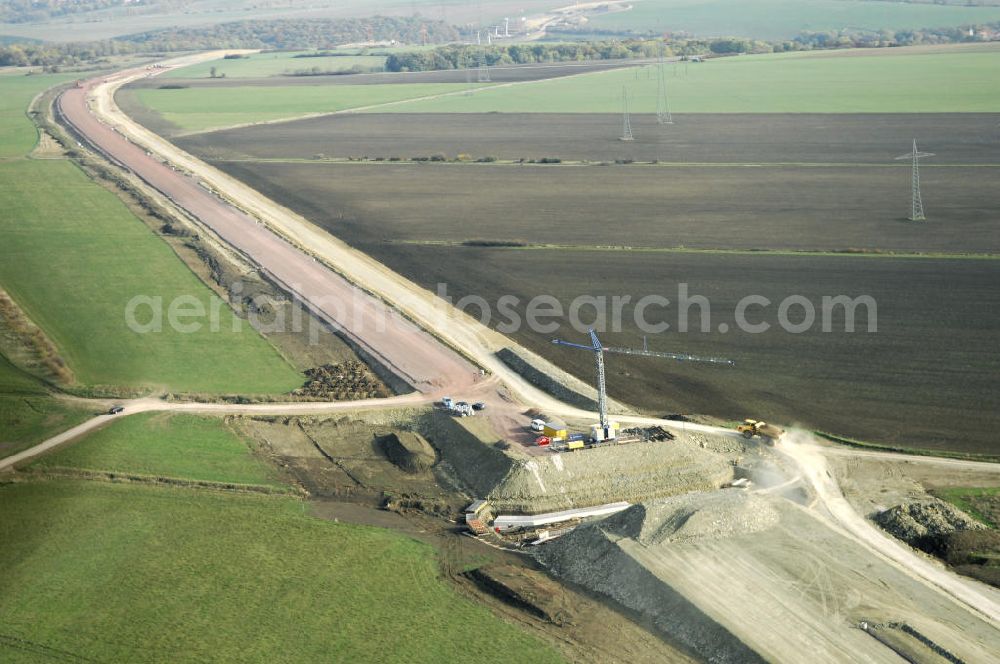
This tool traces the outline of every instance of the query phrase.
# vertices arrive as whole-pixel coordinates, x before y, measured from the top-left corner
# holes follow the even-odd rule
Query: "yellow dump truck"
[[[737,427],[737,431],[745,438],[750,439],[756,436],[761,438],[765,442],[772,445],[785,433],[783,429],[765,422],[751,419],[747,419]]]

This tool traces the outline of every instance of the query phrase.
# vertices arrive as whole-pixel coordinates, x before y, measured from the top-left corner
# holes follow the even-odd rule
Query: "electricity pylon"
[[[483,49],[479,51],[479,55],[477,79],[479,83],[486,82],[490,82],[491,80],[489,66],[487,60],[486,51],[484,47]]]
[[[908,220],[915,221],[924,221],[925,218],[920,188],[919,163],[919,158],[935,156],[933,153],[921,152],[918,149],[916,139],[914,139],[911,152],[900,156],[895,159],[900,160],[908,159],[912,160],[911,175],[911,214]]]
[[[633,141],[634,137],[632,132],[629,111],[627,87],[623,86],[622,98],[623,108],[623,130],[622,135],[619,140],[626,141]]]
[[[659,124],[673,124],[672,116],[670,111],[668,97],[667,99],[666,81],[663,58],[661,54],[659,62],[658,69],[657,114],[657,120]]]

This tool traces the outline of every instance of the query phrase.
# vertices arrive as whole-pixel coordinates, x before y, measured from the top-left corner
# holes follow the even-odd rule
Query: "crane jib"
[[[704,357],[686,354],[681,354],[614,347],[604,347],[602,351],[613,353],[670,359],[674,359],[680,361],[688,361],[712,363],[724,364],[730,366],[734,366],[734,361],[726,358],[710,357]]]

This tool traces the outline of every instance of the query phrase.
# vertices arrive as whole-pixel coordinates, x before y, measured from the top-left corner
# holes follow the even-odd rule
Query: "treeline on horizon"
[[[4,0],[0,5],[0,22],[16,23],[35,22],[41,22],[54,17],[92,12],[104,9],[127,6],[131,8],[144,7],[150,4],[144,0],[74,0],[70,2],[63,0]]]
[[[0,46],[0,66],[37,66],[50,68],[80,65],[119,55],[239,48],[272,50],[313,49],[331,49],[347,43],[367,42],[370,38],[378,42],[394,41],[407,44],[430,43],[439,44],[457,40],[459,35],[458,29],[442,21],[415,17],[392,17],[376,16],[362,19],[292,19],[239,21],[198,28],[173,28],[135,34],[98,42],[60,43],[23,43]]]
[[[660,56],[727,55],[743,53],[765,53],[847,48],[873,48],[986,41],[1000,29],[1000,22],[973,27],[871,32],[852,31],[806,32],[793,39],[773,42],[738,38],[699,39],[685,38],[647,38],[635,37],[588,42],[515,44],[482,46],[463,44],[444,45],[435,49],[391,54],[386,61],[386,71],[398,72],[458,69],[477,66],[481,57],[488,66],[593,60],[647,58]]]
[[[175,28],[141,33],[104,41],[69,43],[10,43],[0,46],[0,66],[44,67],[49,70],[98,63],[117,55],[152,54],[215,49],[309,50],[330,49],[350,43],[397,41],[402,44],[445,44],[437,48],[389,55],[385,69],[396,72],[454,69],[476,66],[481,53],[489,65],[642,58],[659,56],[782,52],[820,49],[882,47],[986,41],[998,39],[1000,23],[948,28],[890,31],[863,31],[851,30],[803,33],[794,39],[773,42],[738,38],[697,39],[688,37],[658,38],[630,33],[599,33],[605,40],[555,43],[540,42],[490,45],[485,47],[451,43],[459,40],[459,29],[444,22],[415,17],[374,17],[362,19],[289,19],[240,21],[199,28]]]

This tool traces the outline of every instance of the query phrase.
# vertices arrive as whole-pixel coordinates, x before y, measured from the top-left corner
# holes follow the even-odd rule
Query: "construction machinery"
[[[773,446],[776,441],[785,433],[783,429],[774,425],[761,421],[750,419],[745,419],[744,422],[737,426],[737,430],[744,438],[751,439],[755,437],[759,437],[766,443]]]
[[[591,340],[590,346],[568,342],[558,339],[553,339],[551,343],[594,352],[597,370],[598,407],[600,421],[591,427],[591,440],[596,443],[615,439],[617,435],[617,424],[609,420],[607,409],[607,398],[604,363],[604,353],[614,353],[637,356],[663,358],[681,361],[704,362],[734,366],[734,362],[728,359],[709,357],[702,357],[686,354],[651,351],[645,348],[641,350],[625,348],[607,347],[601,343],[595,331],[592,328],[589,332]]]

